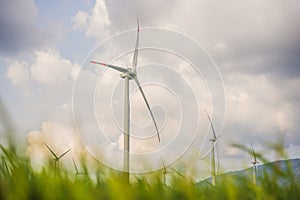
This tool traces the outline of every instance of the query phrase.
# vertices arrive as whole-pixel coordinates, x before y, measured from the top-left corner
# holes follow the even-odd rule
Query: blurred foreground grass
[[[259,186],[254,185],[250,176],[227,176],[217,180],[217,184],[214,188],[208,183],[203,182],[199,184],[194,183],[191,179],[169,173],[167,186],[164,184],[161,172],[154,173],[142,176],[133,177],[130,185],[126,184],[121,173],[115,172],[107,174],[100,173],[101,166],[94,177],[86,168],[84,174],[77,175],[71,170],[64,169],[62,165],[59,171],[55,170],[51,162],[40,171],[34,171],[29,160],[24,156],[18,154],[14,145],[11,144],[6,146],[0,144],[0,199],[45,199],[49,200],[54,199],[116,199],[120,200],[125,199],[300,199],[300,184],[296,181],[291,167],[284,170],[274,167],[272,173],[265,173],[259,179]],[[277,180],[283,177],[291,182],[288,184],[280,184]],[[83,167],[87,163],[81,163]]]

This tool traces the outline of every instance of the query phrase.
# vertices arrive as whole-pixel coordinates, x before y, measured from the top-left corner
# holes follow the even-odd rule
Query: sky
[[[269,144],[283,141],[284,148],[290,158],[300,158],[300,95],[298,90],[300,83],[300,21],[299,2],[290,0],[284,1],[230,0],[221,2],[216,0],[148,1],[62,0],[47,1],[19,0],[11,1],[3,0],[0,10],[0,95],[2,104],[9,116],[15,130],[16,140],[24,146],[26,154],[38,163],[48,155],[44,142],[48,143],[58,152],[73,148],[66,159],[75,158],[84,151],[108,166],[117,169],[122,170],[123,130],[123,102],[124,84],[118,73],[90,64],[88,60],[93,59],[126,67],[130,66],[136,38],[137,16],[140,23],[140,49],[138,63],[138,75],[159,126],[162,142],[158,144],[153,125],[146,107],[134,83],[130,84],[131,114],[131,129],[132,171],[137,172],[151,171],[162,167],[160,156],[169,165],[199,179],[208,176],[211,129],[204,110],[208,111],[218,135],[218,152],[222,171],[230,171],[251,166],[251,156],[240,150],[232,147],[231,143],[238,143],[249,147],[251,143],[256,151],[262,153],[270,160],[283,159],[272,150]],[[0,137],[5,138],[6,119],[2,116]],[[147,163],[148,169],[143,163]]]

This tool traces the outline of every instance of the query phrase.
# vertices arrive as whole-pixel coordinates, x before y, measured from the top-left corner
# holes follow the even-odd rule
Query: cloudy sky
[[[221,2],[213,0],[159,1],[148,1],[62,0],[46,1],[18,0],[10,1],[2,0],[0,11],[0,94],[2,105],[10,115],[19,143],[28,144],[27,153],[34,158],[42,157],[41,151],[47,154],[42,142],[50,143],[57,151],[63,151],[68,148],[83,149],[82,143],[93,155],[100,151],[98,159],[103,159],[106,164],[117,168],[121,164],[111,162],[105,155],[121,156],[117,152],[122,149],[122,134],[123,84],[117,73],[101,69],[87,63],[87,59],[100,59],[104,62],[114,62],[125,67],[130,64],[136,36],[136,18],[139,18],[141,28],[140,39],[141,48],[139,61],[141,81],[154,112],[158,119],[163,141],[158,145],[153,136],[153,129],[145,106],[135,86],[131,86],[132,111],[132,150],[150,157],[152,152],[158,151],[166,160],[169,154],[179,155],[165,162],[171,164],[175,159],[186,163],[191,162],[187,167],[191,174],[194,169],[209,170],[208,160],[196,160],[197,156],[205,156],[209,150],[208,138],[211,133],[203,108],[208,110],[215,124],[219,138],[219,152],[221,168],[226,171],[250,166],[251,156],[229,146],[234,142],[249,146],[251,142],[256,150],[263,153],[271,160],[280,158],[267,148],[267,142],[275,142],[284,137],[284,146],[290,157],[300,157],[300,95],[299,91],[300,81],[300,3],[295,1],[255,1],[251,0],[241,1],[230,0]],[[1,119],[1,132],[5,129],[5,120]],[[148,140],[138,141],[145,136]],[[94,149],[100,143],[101,149]],[[80,144],[77,132],[81,138]]]

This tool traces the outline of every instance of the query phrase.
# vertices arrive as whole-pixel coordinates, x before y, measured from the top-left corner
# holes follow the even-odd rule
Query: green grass
[[[178,175],[174,173],[168,174],[168,182],[167,186],[164,185],[161,172],[158,172],[145,175],[132,177],[131,184],[127,184],[123,179],[122,173],[112,171],[104,174],[102,172],[103,168],[100,164],[98,171],[95,176],[86,169],[86,174],[76,176],[72,170],[64,169],[62,165],[59,171],[55,170],[49,159],[49,164],[45,165],[41,171],[34,171],[29,160],[24,156],[18,154],[14,145],[10,145],[6,146],[0,145],[0,199],[14,199],[18,200],[27,199],[45,199],[49,200],[54,199],[116,199],[120,200],[124,199],[269,199],[300,199],[300,187],[299,182],[295,182],[294,175],[290,168],[285,171],[275,168],[271,176],[266,173],[259,181],[259,186],[255,186],[252,182],[251,177],[232,177],[228,176],[217,181],[217,185],[213,187],[209,184],[196,184],[191,180]],[[280,177],[285,177],[291,181],[291,184],[282,185],[276,180]],[[81,165],[86,165],[86,163],[81,163]]]

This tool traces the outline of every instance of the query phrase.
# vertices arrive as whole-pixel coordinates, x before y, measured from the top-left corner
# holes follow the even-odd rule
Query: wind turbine
[[[168,171],[167,170],[165,164],[161,156],[160,155],[161,162],[162,160],[163,168],[163,177],[165,187],[166,185],[166,174],[169,173],[173,173]]]
[[[148,101],[142,88],[138,78],[136,69],[137,65],[138,52],[139,40],[139,22],[137,18],[137,36],[133,59],[131,68],[129,67],[125,68],[113,65],[100,62],[93,61],[89,61],[94,64],[98,64],[115,70],[122,73],[120,75],[125,81],[125,85],[124,106],[124,166],[125,178],[128,183],[129,181],[129,163],[130,143],[130,109],[129,88],[129,81],[133,79],[134,79],[144,100],[146,104],[154,124],[157,134],[159,142],[160,142],[160,136],[158,130],[157,125],[150,107]]]
[[[87,173],[79,172],[79,171],[75,161],[74,160],[73,158],[72,160],[74,165],[75,171],[75,176],[79,175],[83,175]]]
[[[211,173],[212,179],[212,185],[215,186],[215,178],[216,174],[215,163],[215,145],[217,145],[217,143],[216,143],[218,138],[215,133],[215,130],[211,119],[209,115],[206,110],[204,110],[206,114],[210,124],[212,131],[213,135],[211,136],[213,137],[208,140],[210,141],[212,145],[211,156],[211,171],[212,175]],[[218,167],[219,165],[219,160],[218,162]]]
[[[54,157],[54,160],[53,158],[55,165],[55,169],[58,170],[59,170],[59,160],[64,156],[70,151],[72,150],[70,149],[68,150],[63,153],[59,156],[57,156],[51,148],[45,143],[44,143],[47,148],[51,153]]]
[[[256,154],[253,147],[252,142],[251,145],[252,153],[254,160],[255,161],[251,161],[251,162],[253,166],[252,169],[253,167],[252,174],[253,172],[252,176],[253,178],[253,182],[256,186],[256,172],[257,174],[256,167],[258,163],[259,165],[259,163],[256,157]]]

